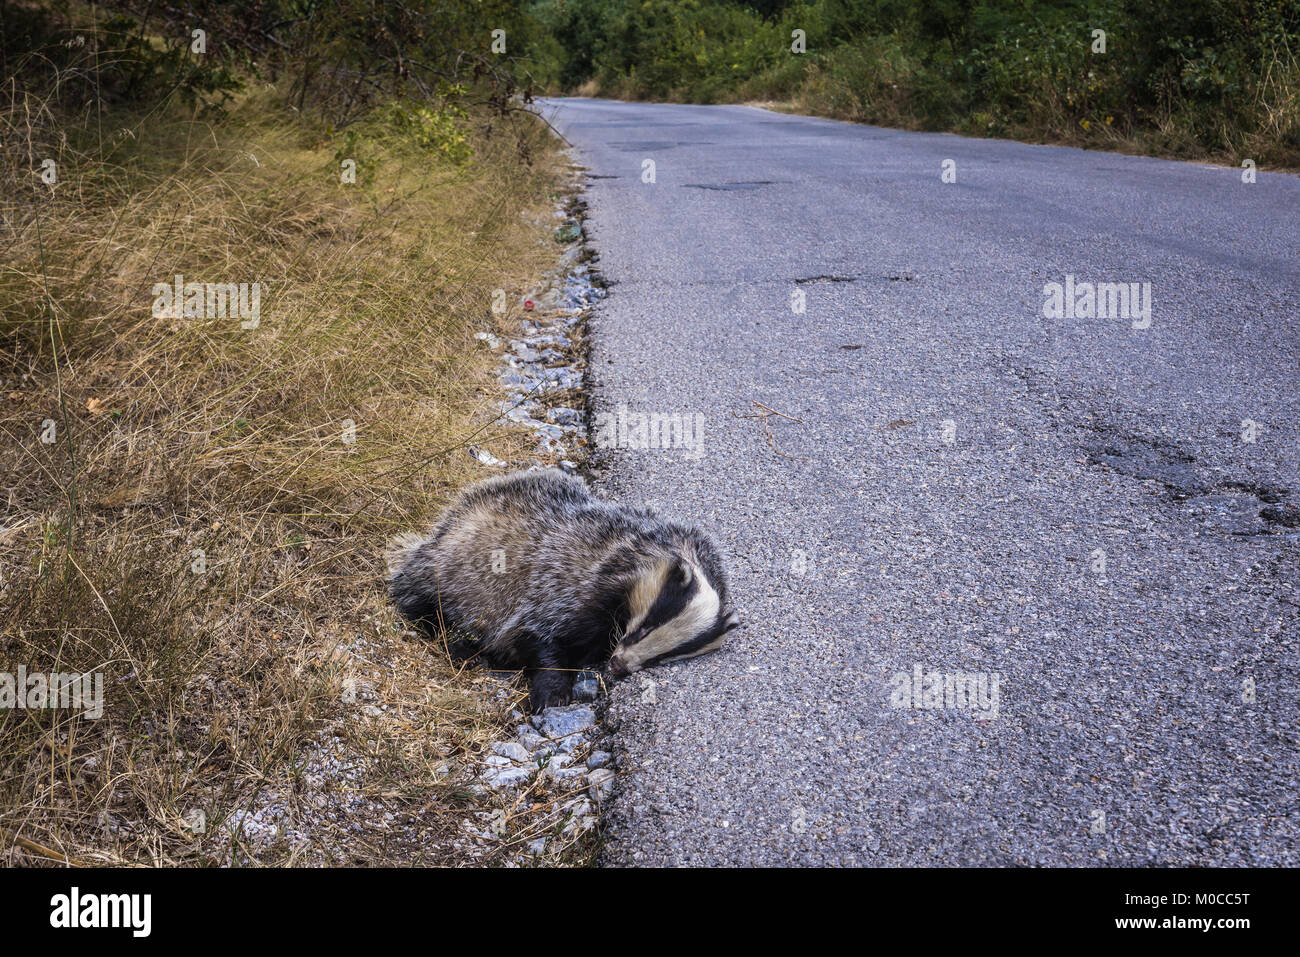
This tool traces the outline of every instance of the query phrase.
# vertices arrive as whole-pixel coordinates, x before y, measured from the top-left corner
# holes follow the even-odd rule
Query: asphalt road
[[[603,489],[710,528],[727,554],[734,602],[747,624],[720,653],[637,675],[617,686],[610,711],[627,768],[607,819],[606,864],[1035,865],[1296,864],[1300,496],[1300,178],[1267,172],[1245,185],[1239,170],[1001,141],[891,131],[739,107],[679,106],[568,99],[542,105],[589,171],[587,232],[612,289],[594,316],[591,377],[596,412],[704,416],[696,448],[617,448],[604,455]],[[1045,284],[1075,282],[1151,283],[1151,317],[1045,316]],[[915,670],[951,676],[943,707],[910,707]],[[974,709],[957,692],[957,675],[984,681]],[[955,160],[956,183],[941,182],[944,160]]]

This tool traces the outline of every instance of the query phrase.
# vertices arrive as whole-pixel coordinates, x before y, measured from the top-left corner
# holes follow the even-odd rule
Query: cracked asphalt
[[[1300,178],[1263,172],[1244,185],[1240,170],[1071,149],[893,131],[735,106],[656,105],[564,98],[541,106],[589,171],[586,231],[611,290],[593,317],[590,383],[595,412],[704,415],[698,449],[616,448],[599,454],[598,488],[708,528],[728,555],[733,601],[746,624],[719,653],[636,675],[615,687],[610,713],[626,770],[607,818],[603,861],[610,865],[1293,865],[1297,864],[1297,636],[1300,631],[1300,401]],[[1073,281],[1151,283],[1150,327],[1122,318],[1045,318],[1045,286]],[[998,681],[997,711],[941,696],[942,707],[910,707],[917,671]],[[950,158],[957,182],[940,181]]]

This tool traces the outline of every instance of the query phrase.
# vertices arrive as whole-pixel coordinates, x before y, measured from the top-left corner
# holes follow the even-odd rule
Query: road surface
[[[594,316],[590,382],[597,414],[624,415],[629,430],[602,459],[601,488],[711,529],[729,558],[733,601],[746,623],[721,653],[643,673],[617,685],[611,711],[626,770],[605,824],[607,865],[1297,865],[1297,766],[1300,454],[1300,179],[1266,172],[1243,184],[1241,170],[1010,142],[892,131],[741,107],[634,104],[568,98],[542,104],[590,173],[586,230],[612,289]],[[640,448],[639,415],[688,416],[681,448]],[[1115,315],[1089,310],[1081,283],[1124,283],[1129,312],[1110,288]]]

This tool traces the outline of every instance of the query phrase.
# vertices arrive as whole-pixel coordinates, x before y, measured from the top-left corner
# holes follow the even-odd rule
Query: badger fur
[[[494,668],[527,670],[533,711],[570,701],[574,671],[610,659],[611,672],[618,677],[662,662],[690,657],[715,649],[739,620],[727,606],[726,579],[716,547],[702,531],[661,519],[648,509],[610,504],[593,497],[581,481],[551,468],[490,478],[467,488],[425,536],[404,535],[390,545],[388,591],[398,610],[432,637],[445,637],[454,657],[472,658]]]

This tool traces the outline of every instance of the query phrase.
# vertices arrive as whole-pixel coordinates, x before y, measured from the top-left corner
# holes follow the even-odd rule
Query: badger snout
[[[642,659],[638,655],[637,646],[647,637],[647,628],[639,627],[623,636],[616,646],[609,660],[610,673],[616,678],[624,678],[643,667]]]

